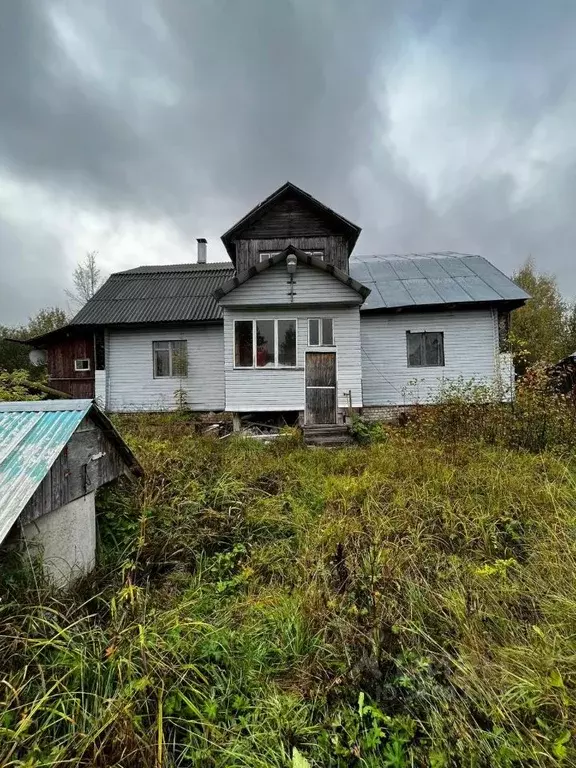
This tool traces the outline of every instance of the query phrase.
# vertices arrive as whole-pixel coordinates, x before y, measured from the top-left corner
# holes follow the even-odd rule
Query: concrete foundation
[[[57,586],[64,587],[71,583],[74,579],[91,570],[95,564],[96,537],[95,492],[92,492],[38,518],[24,527],[23,536],[33,555],[40,554],[47,577]]]

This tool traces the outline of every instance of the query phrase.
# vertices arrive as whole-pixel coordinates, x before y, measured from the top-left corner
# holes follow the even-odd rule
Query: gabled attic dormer
[[[360,228],[335,212],[292,183],[287,182],[250,211],[221,237],[238,274],[284,250],[291,245],[314,256],[343,271],[348,273],[348,260],[360,233]]]

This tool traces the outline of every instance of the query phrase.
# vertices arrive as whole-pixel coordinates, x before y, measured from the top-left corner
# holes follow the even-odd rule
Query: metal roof
[[[89,415],[116,445],[127,467],[135,474],[143,474],[139,463],[105,414],[90,399],[0,402],[0,544],[18,517],[85,416]]]
[[[72,320],[70,325],[84,325],[171,322],[202,322],[220,320],[222,316],[221,310],[213,296],[213,291],[233,275],[234,269],[230,262],[219,263],[167,265],[140,267],[123,272],[114,273]]]
[[[57,401],[11,402],[0,404],[0,542],[2,542],[19,515],[42,481],[61,451],[92,406],[92,400],[61,400]]]
[[[451,252],[436,252],[423,254],[358,256],[350,259],[350,276],[371,289],[371,294],[362,306],[360,311],[394,309],[447,304],[509,302],[523,303],[530,296],[493,265],[481,256]]]
[[[360,311],[381,310],[450,304],[509,302],[520,304],[530,297],[482,256],[450,252],[424,254],[355,256],[350,261],[350,277],[371,291]],[[218,321],[222,319],[222,311],[215,297],[235,275],[231,261],[218,263],[145,266],[113,274],[73,319],[68,329],[86,325],[99,325]]]

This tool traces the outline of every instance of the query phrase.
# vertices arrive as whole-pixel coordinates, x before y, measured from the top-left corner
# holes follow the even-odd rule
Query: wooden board
[[[307,352],[306,357],[306,424],[336,424],[336,354],[332,352]]]
[[[259,254],[263,251],[268,252],[281,251],[290,245],[305,251],[310,250],[322,250],[324,254],[324,261],[348,273],[348,247],[345,238],[340,235],[312,236],[290,236],[286,234],[282,237],[255,237],[251,239],[239,239],[235,241],[236,249],[236,268],[239,273],[259,263]]]
[[[47,365],[49,377],[49,385],[55,389],[68,393],[73,397],[79,399],[94,398],[94,341],[92,333],[87,333],[85,337],[63,338],[47,348]],[[76,371],[74,363],[76,359],[90,359],[90,371]]]
[[[67,443],[38,488],[21,513],[22,522],[27,523],[98,488],[124,474],[126,468],[125,463],[116,446],[100,428],[88,416],[80,425]]]

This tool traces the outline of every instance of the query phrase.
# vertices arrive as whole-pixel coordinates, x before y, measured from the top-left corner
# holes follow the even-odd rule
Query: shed
[[[140,475],[142,470],[135,457],[107,417],[92,400],[76,400],[72,399],[0,403],[0,544],[19,539],[41,554],[45,571],[52,581],[62,586],[78,575],[91,569],[94,563],[96,548],[96,523],[95,494],[97,489],[125,474]]]

